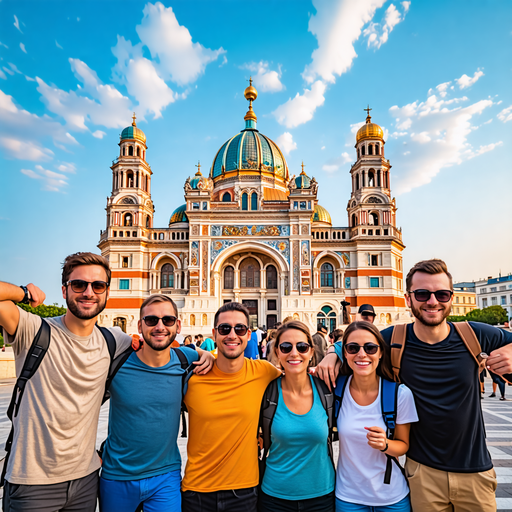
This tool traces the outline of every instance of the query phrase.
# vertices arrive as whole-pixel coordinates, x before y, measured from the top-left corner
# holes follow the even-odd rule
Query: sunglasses
[[[159,322],[159,320],[162,320],[163,325],[167,327],[171,327],[175,325],[177,317],[169,315],[163,317],[159,317],[154,315],[149,315],[142,318],[142,319],[148,327],[155,327]]]
[[[280,351],[284,354],[287,354],[291,352],[294,346],[292,343],[288,342],[284,342],[280,344],[279,343],[278,347]],[[306,353],[310,350],[311,346],[309,343],[303,342],[298,342],[295,346],[298,352],[302,354]]]
[[[349,343],[345,345],[345,349],[348,354],[354,355],[358,354],[362,347],[367,355],[372,355],[376,354],[379,348],[379,344],[370,343],[366,343],[362,346],[358,344],[353,342],[354,343]]]
[[[89,284],[91,285],[92,289],[95,294],[102,294],[106,291],[109,286],[107,282],[102,281],[98,281],[90,282],[83,280],[70,280],[64,284],[70,286],[73,292],[78,293],[82,293],[87,290]]]
[[[227,336],[231,331],[233,328],[234,330],[236,335],[239,336],[243,336],[247,334],[248,328],[246,325],[242,324],[237,324],[234,326],[224,323],[223,324],[219,324],[216,328],[219,334],[223,336]]]
[[[422,289],[411,291],[408,293],[414,294],[415,298],[418,302],[426,302],[430,300],[432,293],[438,302],[444,303],[449,302],[454,292],[450,290],[438,290],[433,292],[428,290]]]

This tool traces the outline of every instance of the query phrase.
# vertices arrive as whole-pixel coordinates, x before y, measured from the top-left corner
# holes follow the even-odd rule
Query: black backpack
[[[276,379],[269,384],[264,393],[261,407],[258,434],[260,434],[263,440],[263,450],[260,454],[259,465],[260,483],[261,485],[266,467],[266,460],[271,444],[271,428],[277,407],[279,396],[278,388]],[[334,423],[334,397],[333,392],[329,391],[325,383],[320,379],[314,377],[313,380],[323,406],[327,414],[328,432],[327,445],[329,456],[334,468],[333,445],[334,435],[333,431]]]

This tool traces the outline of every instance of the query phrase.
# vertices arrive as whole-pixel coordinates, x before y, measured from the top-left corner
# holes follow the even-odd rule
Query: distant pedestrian
[[[376,315],[375,311],[373,306],[369,304],[362,304],[357,312],[360,314],[362,320],[367,321],[371,323],[374,323]]]
[[[325,356],[328,346],[326,339],[326,334],[327,336],[328,331],[327,327],[321,324],[319,324],[317,328],[317,332],[312,336],[313,343],[315,348],[316,360],[317,364],[320,363]]]

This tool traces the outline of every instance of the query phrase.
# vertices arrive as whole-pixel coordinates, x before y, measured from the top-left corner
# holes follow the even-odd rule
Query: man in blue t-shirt
[[[200,349],[186,348],[171,349],[170,345],[181,328],[175,303],[166,295],[152,295],[141,305],[138,327],[144,341],[141,349],[131,355],[115,376],[110,387],[110,407],[108,437],[105,445],[100,483],[100,509],[104,512],[133,512],[140,503],[145,503],[145,509],[155,511],[181,510],[181,458],[177,444],[183,388],[183,376],[185,372],[175,351],[181,350],[190,364],[196,364],[195,373],[207,373],[213,365],[214,358],[211,354]]]
[[[405,297],[416,321],[407,326],[406,340],[400,367],[400,379],[414,394],[419,422],[411,424],[410,443],[405,470],[409,483],[412,508],[421,512],[460,511],[496,512],[495,492],[497,484],[495,473],[485,440],[485,431],[480,402],[480,392],[478,379],[479,367],[452,324],[446,321],[450,313],[453,294],[452,278],[443,260],[432,259],[417,263],[409,272],[406,279],[407,291]],[[469,322],[484,352],[488,355],[487,368],[511,381],[512,365],[512,333],[479,322]],[[336,357],[329,355],[317,370],[320,376],[333,370]],[[381,331],[385,341],[390,344],[394,326]],[[341,346],[336,346],[336,353],[341,357]]]

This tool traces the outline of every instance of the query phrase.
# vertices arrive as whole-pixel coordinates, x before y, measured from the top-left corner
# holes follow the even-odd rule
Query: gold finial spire
[[[195,165],[198,169],[197,174],[196,172],[196,176],[202,176],[202,174],[200,170],[201,166],[200,162],[199,160],[197,165]]]
[[[133,112],[132,121],[132,126],[136,127],[136,116],[135,112]]]
[[[252,76],[249,80],[250,84],[249,87],[245,88],[244,95],[247,100],[249,100],[249,109],[244,118],[245,122],[246,120],[246,127],[250,127],[247,124],[248,121],[254,121],[254,123],[258,120],[253,110],[252,103],[257,98],[258,94],[256,89],[252,85]],[[253,128],[256,126],[250,126]]]
[[[367,116],[366,121],[367,124],[371,122],[371,120],[370,111],[372,110],[368,105],[366,109],[362,109],[367,112]]]
[[[301,175],[305,175],[306,174],[304,170],[305,164],[304,165],[303,160],[301,166],[302,170]]]

